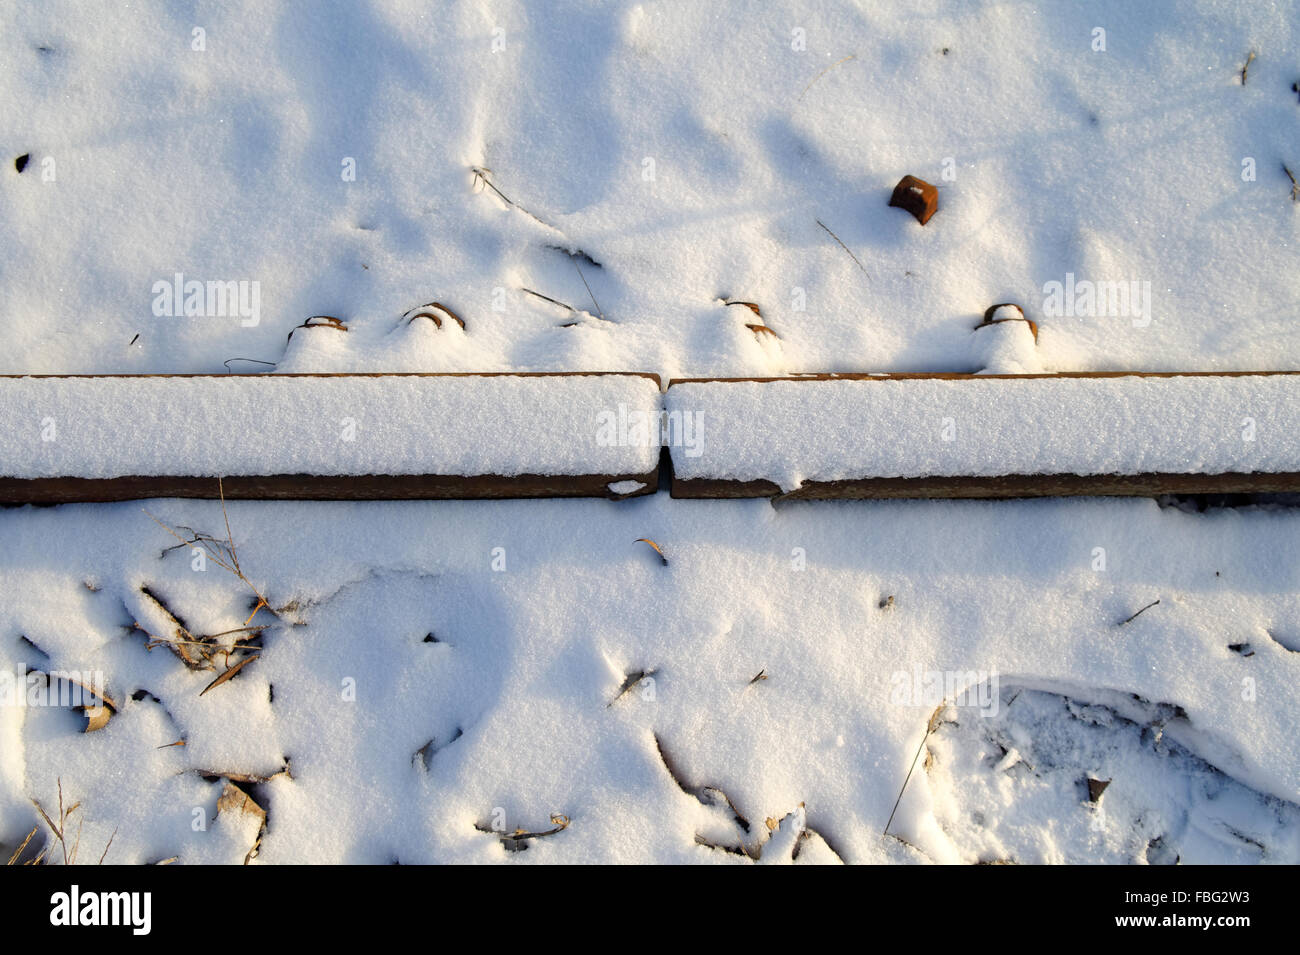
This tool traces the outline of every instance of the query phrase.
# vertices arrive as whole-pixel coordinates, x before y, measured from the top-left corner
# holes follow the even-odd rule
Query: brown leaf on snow
[[[248,664],[259,658],[260,654],[256,654],[245,658],[238,663],[226,670],[210,683],[199,695],[201,697],[210,690],[230,680],[237,674]]]
[[[88,722],[84,732],[89,733],[102,729],[107,725],[112,714],[111,708],[103,704],[83,707],[83,713],[87,718]]]
[[[634,542],[642,542],[646,543],[654,549],[658,554],[664,566],[668,566],[668,560],[659,545],[654,541],[648,538],[639,538]]]
[[[265,821],[266,812],[246,793],[228,780],[217,803],[218,814],[227,811],[235,811],[252,815]]]

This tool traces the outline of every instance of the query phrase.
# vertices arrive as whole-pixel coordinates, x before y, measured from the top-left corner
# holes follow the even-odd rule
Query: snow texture
[[[672,377],[908,372],[1300,369],[1296,251],[1300,210],[1284,167],[1300,175],[1300,4],[1183,0],[1026,4],[963,0],[811,2],[286,0],[91,5],[70,0],[17,0],[0,5],[1,373],[645,371]],[[1299,862],[1300,518],[1292,507],[1184,510],[1137,499],[980,503],[669,501],[664,493],[622,501],[230,504],[241,567],[270,601],[262,655],[200,697],[222,668],[192,670],[135,626],[170,639],[177,626],[152,596],[228,647],[255,604],[248,586],[165,533],[133,504],[0,510],[0,671],[101,670],[119,709],[101,731],[64,706],[0,706],[0,844],[50,846],[34,806],[78,801],[83,861],[132,862],[244,862],[308,862]],[[1288,380],[1255,378],[1198,385],[1138,384],[887,383],[673,388],[667,401],[703,411],[699,458],[673,448],[678,473],[799,480],[906,472],[1294,467],[1299,430]],[[97,383],[0,382],[0,472],[211,473],[230,470],[571,470],[646,473],[654,450],[641,443],[581,448],[597,405],[658,406],[648,383],[489,384],[500,405],[378,380],[363,393],[261,377],[159,387],[146,399]],[[154,501],[148,509],[183,534],[226,535],[216,502]],[[925,227],[887,200],[906,173],[938,186],[938,211]],[[996,714],[941,707],[924,680],[993,689]],[[1018,321],[977,327],[992,304],[1018,303],[1040,334]],[[220,796],[236,773],[267,819]],[[404,312],[436,300],[465,320],[412,320]],[[918,746],[923,753],[888,831],[882,833]],[[335,316],[348,329],[297,327],[314,315]],[[1112,780],[1094,805],[1086,778]]]
[[[6,323],[0,372],[223,372],[228,358],[279,362],[278,371],[638,370],[674,377],[832,371],[977,371],[984,366],[977,322],[990,304],[1017,301],[1042,326],[1038,348],[1046,370],[1300,369],[1295,263],[1298,213],[1283,166],[1300,169],[1295,79],[1300,21],[1295,2],[1244,5],[1211,0],[1022,5],[957,0],[815,3],[484,2],[236,2],[180,8],[160,0],[92,9],[74,0],[32,0],[0,9],[0,58],[12,65],[1,81],[0,141],[7,157],[0,180],[0,311]],[[258,324],[236,314],[155,314],[155,285],[184,280],[260,282]],[[1148,316],[1094,308],[1047,316],[1045,286],[1075,281],[1148,284]],[[925,227],[887,202],[905,173],[937,185],[940,209]],[[467,325],[399,322],[404,311],[435,299],[455,309]],[[349,333],[286,334],[309,315],[341,317]],[[779,342],[744,328],[755,318],[725,298],[757,302]],[[1240,66],[1256,50],[1245,86]],[[11,160],[32,155],[22,175]]]
[[[858,478],[972,475],[1300,472],[1300,375],[1263,376],[982,379],[874,379],[752,382],[686,382],[670,386],[665,400],[670,414],[694,415],[701,438],[693,456],[683,447],[672,448],[674,471],[678,477],[776,481],[787,492],[806,480],[827,481]]]
[[[657,465],[658,447],[617,440],[617,430],[602,431],[601,422],[623,417],[658,421],[659,387],[653,379],[635,376],[404,376],[293,377],[259,376],[0,378],[0,408],[11,409],[0,424],[0,474],[22,478],[66,476],[105,478],[129,475],[207,476],[297,474],[570,475],[647,473]]]
[[[38,820],[28,798],[83,800],[83,851],[93,862],[117,827],[108,862],[241,861],[254,841],[244,815],[213,817],[223,785],[198,771],[275,776],[250,788],[269,818],[257,862],[738,862],[776,859],[781,841],[766,827],[805,806],[802,861],[1084,861],[1145,861],[1152,839],[1187,860],[1300,862],[1300,750],[1293,745],[1300,655],[1286,647],[1300,628],[1300,517],[1292,509],[1185,512],[1146,501],[797,503],[777,511],[765,502],[672,501],[664,494],[625,501],[227,504],[242,569],[273,606],[260,655],[233,679],[199,696],[220,670],[192,671],[130,624],[169,636],[141,588],[147,587],[199,634],[228,632],[249,615],[250,588],[210,562],[204,571],[134,504],[1,511],[0,670],[100,671],[120,710],[103,730],[82,735],[83,718],[65,708],[0,706],[0,843],[13,847]],[[938,753],[927,771],[918,764],[889,832],[881,834],[937,702],[926,673],[952,674],[959,689],[996,678],[999,692],[994,712],[950,705],[926,744]],[[218,502],[158,501],[147,506],[163,522],[225,537]],[[512,854],[493,830],[547,831],[559,812],[571,825]],[[1080,789],[1086,776],[1113,780],[1096,813]],[[635,539],[647,535],[662,547],[670,564]]]

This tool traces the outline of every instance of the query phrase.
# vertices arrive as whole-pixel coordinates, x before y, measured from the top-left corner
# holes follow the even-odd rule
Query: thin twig
[[[1126,619],[1120,622],[1119,626],[1125,625],[1133,620],[1140,615],[1146,610],[1160,603],[1158,598],[1147,605],[1143,607]]]
[[[150,634],[149,648],[155,645],[184,646],[197,646],[214,649],[212,642],[219,637],[237,633],[250,633],[249,639],[258,639],[262,631],[269,629],[270,625],[260,625],[248,627],[242,627],[206,636],[200,639],[192,640],[180,640],[157,637]],[[257,649],[247,644],[235,641],[230,648],[231,651],[241,649]],[[217,648],[223,650],[227,648]]]
[[[117,832],[117,828],[116,827],[108,842],[99,860],[99,865],[103,864]]]
[[[35,826],[11,856],[7,864],[10,866],[15,865],[17,861],[38,830],[40,826]]]
[[[558,306],[570,312],[576,311],[572,306],[530,289],[521,287],[521,291]]]
[[[842,240],[819,219],[816,219],[817,224],[830,235],[853,260],[867,277],[870,281],[870,277],[863,265]]]
[[[218,486],[223,519],[227,533],[227,541],[221,542],[205,535],[196,535],[192,540],[187,540],[147,510],[143,509],[152,520],[183,544],[201,543],[208,556],[223,569],[233,574],[251,589],[257,600],[252,611],[242,626],[247,628],[258,612],[264,607],[270,610],[270,604],[258,589],[243,572],[238,561],[237,550],[233,541],[224,494],[223,480],[219,477]],[[224,547],[229,559],[225,560],[213,545]],[[194,636],[187,632],[186,636]]]
[[[1251,63],[1256,57],[1256,53],[1252,50],[1250,51],[1247,59],[1241,70],[1241,79],[1243,87],[1247,84],[1248,69]]]
[[[556,232],[560,231],[509,198],[487,178],[487,174],[491,171],[483,167],[471,167],[476,182],[480,181],[489,188],[503,201],[508,205],[518,210],[547,228]]]
[[[856,58],[856,54],[852,54],[845,57],[821,71],[804,89],[799,96],[797,101],[801,101],[811,87],[824,75],[845,62],[852,60]]]
[[[595,299],[593,294],[579,266],[576,258],[571,258],[572,261],[596,309],[599,316],[602,320],[606,320],[604,315]]]
[[[1282,165],[1283,170],[1290,180],[1292,184],[1291,197],[1292,201],[1300,201],[1300,184],[1298,184],[1295,176],[1286,164]]]
[[[920,742],[912,763],[906,776],[883,832],[887,835],[891,824],[917,762],[928,738],[937,726],[937,719],[947,704],[945,699],[935,710],[927,723],[925,734]]]

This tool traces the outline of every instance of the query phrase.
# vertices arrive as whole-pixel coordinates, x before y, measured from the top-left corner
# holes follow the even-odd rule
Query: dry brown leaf
[[[349,330],[347,324],[336,317],[324,315],[318,315],[310,317],[290,331],[286,339],[286,343],[291,339],[294,332],[301,328],[317,328],[326,327],[345,332]]]
[[[433,322],[436,328],[442,329],[442,318],[432,310],[436,309],[442,312],[458,324],[463,330],[466,326],[464,321],[454,311],[438,302],[430,302],[409,311],[403,316],[408,325],[418,318],[428,318]]]
[[[735,300],[728,300],[723,303],[728,306],[737,305],[743,306],[752,311],[754,315],[761,318],[761,312],[759,306],[756,304],[751,302]]]
[[[100,730],[108,724],[113,711],[106,705],[101,705],[83,707],[83,712],[88,721],[84,731],[88,733]]]
[[[200,697],[212,689],[231,679],[237,674],[248,664],[259,658],[260,654],[256,654],[245,658],[225,671],[210,683],[199,695]]]
[[[945,702],[936,707],[929,720],[927,726],[927,735],[934,733],[940,724],[942,714],[947,704]]]
[[[664,566],[668,566],[668,560],[659,545],[654,541],[648,538],[639,538],[634,542],[642,542],[646,543],[654,549],[658,554]]]
[[[228,780],[217,803],[218,814],[224,811],[235,811],[246,814],[252,815],[264,821],[267,813],[246,793]]]

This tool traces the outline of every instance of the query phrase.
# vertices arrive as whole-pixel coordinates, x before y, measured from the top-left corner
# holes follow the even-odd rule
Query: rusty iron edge
[[[1264,370],[1260,371],[1207,371],[1185,372],[1131,371],[1090,371],[1011,374],[986,374],[946,372],[884,373],[812,373],[764,377],[690,377],[669,379],[667,389],[680,384],[703,383],[742,383],[838,381],[943,380],[966,381],[1046,379],[1104,379],[1130,377],[1171,378],[1189,377],[1194,378],[1219,377],[1276,376],[1300,375],[1300,370]]]
[[[775,482],[763,479],[744,481],[710,478],[681,479],[675,476],[671,483],[671,497],[686,499],[779,498],[786,500],[936,499],[999,499],[1054,496],[1156,496],[1161,494],[1300,493],[1300,474],[1292,472],[1253,472],[1216,474],[1042,475],[878,477],[831,481],[807,481],[797,490],[784,494]],[[1106,379],[1127,377],[1190,378],[1300,375],[1300,371],[1268,370],[1264,371],[1181,372],[1101,371],[1019,374],[909,373],[870,374],[858,373],[814,373],[790,376],[721,378],[674,378],[669,381],[668,390],[677,384],[806,381],[947,380],[962,381],[1044,379]]]
[[[1069,495],[1150,496],[1167,493],[1276,493],[1300,491],[1300,474],[1255,472],[1214,474],[934,476],[918,478],[873,478],[807,483],[785,495],[774,482],[671,478],[671,497],[683,499],[777,497],[784,499],[1003,498]],[[658,468],[644,475],[501,476],[395,475],[302,475],[234,476],[225,479],[226,496],[232,499],[307,500],[490,499],[585,496],[615,498],[649,495],[659,488]],[[155,497],[217,498],[212,478],[127,476],[105,479],[63,477],[32,479],[0,478],[0,504],[119,501]],[[1300,371],[1168,372],[1108,371],[984,375],[960,373],[824,373],[766,377],[674,378],[667,385],[691,383],[863,380],[992,380],[1147,377],[1165,378],[1300,375]],[[659,374],[642,372],[293,373],[266,377],[548,377],[613,375],[649,378],[662,388]],[[44,375],[0,375],[0,379],[37,378],[208,378],[263,377],[216,374]],[[613,495],[606,485],[622,480],[636,480],[647,486],[629,495]]]
[[[1059,496],[1120,496],[1153,497],[1166,494],[1300,493],[1300,472],[1203,474],[1073,475],[933,476],[911,478],[881,477],[832,481],[806,481],[796,490],[784,494],[776,483],[764,479],[749,481],[707,478],[673,479],[670,490],[672,498],[691,499],[778,498],[782,500],[957,499],[1008,499]]]
[[[237,379],[341,378],[377,378],[381,377],[416,378],[512,377],[517,378],[554,377],[637,377],[651,379],[662,389],[662,381],[659,373],[618,371],[574,371],[570,372],[348,372],[322,373],[266,373],[247,375],[231,373],[176,373],[76,374],[0,374],[0,380],[13,379],[188,379],[192,378]]]
[[[297,474],[258,476],[237,475],[222,478],[224,497],[231,500],[480,500],[526,498],[597,497],[617,500],[656,493],[659,486],[659,467],[647,473],[616,475],[403,475],[319,475]],[[134,475],[109,478],[56,477],[24,479],[0,477],[0,505],[119,502],[155,498],[219,499],[217,478],[203,477]],[[614,494],[607,485],[626,480],[638,481],[646,486],[629,494]]]

